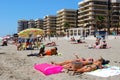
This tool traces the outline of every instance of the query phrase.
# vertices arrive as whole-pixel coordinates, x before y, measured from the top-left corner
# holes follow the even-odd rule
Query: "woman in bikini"
[[[75,54],[75,55],[77,59],[73,60],[68,60],[61,62],[57,63],[53,62],[50,62],[53,64],[62,66],[66,69],[73,68],[73,67],[78,69],[79,68],[83,67],[85,65],[92,64],[93,60],[94,62],[93,58],[89,58],[87,59],[83,58],[79,58],[78,55]]]
[[[100,45],[100,49],[106,49],[107,48],[107,44],[105,40],[103,40],[103,42],[101,46]]]
[[[93,71],[97,69],[102,69],[103,68],[102,64],[103,62],[103,58],[101,58],[93,62],[93,64],[83,66],[83,67],[75,70],[74,68],[74,73],[73,74],[77,73],[81,73]]]

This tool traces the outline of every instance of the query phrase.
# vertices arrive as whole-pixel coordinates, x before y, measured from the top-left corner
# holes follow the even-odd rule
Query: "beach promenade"
[[[39,50],[17,51],[16,46],[14,45],[9,44],[8,46],[0,46],[0,80],[120,80],[120,75],[118,75],[110,77],[102,78],[104,77],[99,77],[91,75],[85,74],[74,75],[74,76],[69,73],[63,73],[55,74],[47,76],[46,76],[40,72],[35,70],[34,68],[34,64],[39,63],[50,63],[51,61],[60,62],[66,60],[76,59],[75,58],[74,53],[78,54],[81,57],[88,58],[90,57],[96,59],[100,58],[100,56],[108,60],[110,60],[110,65],[112,66],[116,66],[120,67],[120,37],[117,37],[115,40],[114,37],[108,37],[108,39],[106,40],[108,44],[111,48],[109,49],[88,49],[87,45],[92,44],[96,41],[94,40],[96,39],[88,38],[84,40],[88,43],[77,44],[73,44],[68,40],[64,38],[52,39],[50,42],[47,38],[45,42],[44,40],[43,43],[51,42],[51,41],[55,41],[57,45],[58,51],[60,53],[62,53],[62,55],[58,56],[47,56],[42,58],[38,57],[28,57],[27,55],[32,53],[36,53],[40,51]],[[46,49],[53,48],[51,47],[46,47]]]

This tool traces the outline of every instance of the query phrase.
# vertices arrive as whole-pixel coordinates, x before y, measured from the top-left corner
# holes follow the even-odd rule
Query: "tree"
[[[105,27],[104,21],[105,23],[105,17],[100,15],[96,17],[96,25],[97,29],[101,30],[102,29]]]
[[[66,29],[70,28],[70,24],[68,22],[64,22],[64,29]]]

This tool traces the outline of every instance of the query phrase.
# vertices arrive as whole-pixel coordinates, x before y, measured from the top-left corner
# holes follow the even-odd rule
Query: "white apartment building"
[[[57,28],[58,32],[60,30],[62,30],[63,33],[65,30],[65,24],[67,24],[70,28],[74,28],[77,27],[77,10],[71,9],[62,9],[58,11],[57,12]]]
[[[90,24],[96,24],[96,17],[99,16],[103,16],[105,19],[105,25],[107,28],[108,24],[108,20],[109,18],[108,18],[109,16],[110,14],[110,21],[110,23],[109,21],[111,27],[114,27],[115,24],[119,23],[120,19],[120,0],[111,0],[111,4],[108,3],[108,0],[84,0],[78,3],[79,7],[78,12],[78,26],[80,27],[84,27],[89,24]],[[109,11],[111,12],[110,13],[109,15]],[[110,6],[110,10],[109,9],[108,11],[109,8]],[[91,26],[93,25],[89,25]]]
[[[45,31],[46,29],[46,34],[56,33],[56,16],[52,15],[48,15],[44,17],[44,24],[43,22],[44,26]]]

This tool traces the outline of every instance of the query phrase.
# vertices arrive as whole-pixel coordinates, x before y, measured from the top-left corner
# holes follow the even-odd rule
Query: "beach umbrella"
[[[5,36],[3,37],[1,38],[3,39],[10,39],[10,36]]]
[[[43,35],[44,33],[45,32],[41,29],[33,28],[29,28],[27,29],[26,29],[18,33],[19,37],[27,38],[32,37],[37,37],[37,35]]]

